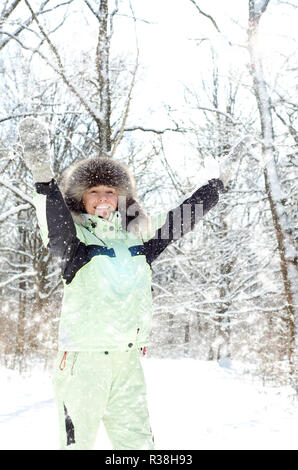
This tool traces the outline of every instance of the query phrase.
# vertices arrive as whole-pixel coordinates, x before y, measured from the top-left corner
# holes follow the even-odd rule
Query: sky
[[[158,119],[161,127],[166,125],[167,121],[164,111],[166,105],[183,106],[184,102],[185,85],[194,88],[199,86],[202,77],[207,77],[212,67],[211,54],[211,47],[213,48],[220,71],[224,74],[248,62],[248,52],[246,48],[248,16],[248,0],[200,0],[199,5],[203,12],[212,16],[220,29],[219,33],[208,18],[199,14],[191,0],[131,0],[137,22],[136,27],[139,55],[138,82],[134,94],[138,101],[138,108],[144,109],[148,116],[154,115],[154,120]],[[297,12],[289,3],[278,0],[271,0],[267,9],[261,20],[262,37],[259,45],[266,60],[266,68],[268,72],[268,79],[274,80],[285,62],[297,49]],[[97,43],[97,21],[81,0],[76,0],[69,7],[70,14],[62,28],[58,29],[51,37],[61,50],[63,46],[65,57],[71,63],[76,57],[79,62],[83,52],[94,51]],[[127,55],[128,65],[133,71],[136,55],[136,46],[135,25],[132,18],[128,0],[119,0],[119,11],[114,21],[114,32],[112,42],[111,55]],[[53,18],[55,26],[58,22],[55,12]],[[114,1],[110,0],[110,12],[114,6]]]
[[[148,89],[148,93],[142,93],[142,98],[147,105],[155,109],[162,102],[169,103],[183,101],[183,84],[197,84],[198,80],[210,67],[210,48],[212,44],[217,56],[217,61],[222,68],[247,62],[248,54],[245,47],[247,36],[248,10],[248,0],[200,0],[199,5],[202,10],[213,17],[221,31],[219,34],[209,19],[199,14],[191,0],[130,0],[137,20],[136,26],[140,57],[139,77],[143,85]],[[291,1],[271,0],[261,22],[262,37],[259,45],[267,61],[267,66],[273,76],[278,73],[281,63],[297,50],[297,10],[291,5]],[[75,57],[80,57],[82,51],[89,51],[95,48],[97,39],[97,27],[96,20],[82,0],[75,0],[68,8],[70,15],[62,26],[51,36],[60,49],[64,47],[65,54],[70,61]],[[135,31],[128,0],[119,0],[119,12],[115,18],[112,45],[112,54],[127,54],[131,59],[133,65],[136,53],[135,42]],[[28,9],[21,4],[15,12],[22,18],[28,17]],[[61,15],[63,9],[58,9],[52,15],[53,24],[57,25],[57,12]],[[110,12],[116,2],[110,0]],[[35,0],[37,5],[40,0]]]

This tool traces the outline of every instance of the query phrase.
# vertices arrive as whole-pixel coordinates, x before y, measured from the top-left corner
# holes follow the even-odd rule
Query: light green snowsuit
[[[90,257],[74,268],[70,275],[63,271],[64,292],[59,330],[59,350],[56,362],[53,381],[59,417],[61,449],[92,449],[95,441],[100,422],[103,422],[114,449],[153,449],[154,445],[148,415],[145,380],[140,360],[149,338],[152,312],[151,279],[151,269],[144,256],[137,252],[144,242],[129,232],[123,231],[119,212],[114,212],[108,221],[96,216],[83,216],[83,225],[75,224],[75,235],[80,243],[73,258]],[[46,187],[46,194],[34,193],[34,200],[43,242],[51,249],[51,239],[55,238],[56,219],[62,199],[56,188]],[[153,220],[153,229],[164,222],[165,216],[161,215]],[[49,201],[57,200],[56,213],[49,205]],[[62,212],[67,231],[69,230],[67,214]],[[86,246],[91,247],[88,253],[80,253]],[[67,237],[63,236],[57,244],[65,243]],[[96,252],[96,247],[100,247],[103,252]]]
[[[138,350],[123,352],[110,352],[106,354],[102,352],[68,352],[65,357],[65,352],[59,352],[55,368],[54,385],[60,424],[60,449],[89,450],[93,448],[100,423],[102,420],[114,449],[123,450],[143,450],[154,449],[153,437],[150,426],[147,406],[145,381]]]
[[[140,360],[141,350],[148,344],[152,315],[151,276],[151,264],[168,245],[192,229],[196,223],[197,206],[201,207],[202,216],[217,203],[221,180],[213,180],[198,190],[182,204],[168,213],[152,219],[152,231],[145,241],[122,229],[120,214],[116,211],[108,220],[95,216],[83,215],[83,223],[75,224],[56,183],[53,179],[50,183],[37,183],[34,198],[39,223],[44,244],[62,260],[62,277],[64,284],[64,293],[59,330],[59,350],[54,377],[54,385],[59,415],[61,449],[92,449],[100,422],[104,422],[107,432],[115,449],[153,449],[153,439],[150,427],[147,407],[145,382]],[[188,210],[184,212],[184,203]]]

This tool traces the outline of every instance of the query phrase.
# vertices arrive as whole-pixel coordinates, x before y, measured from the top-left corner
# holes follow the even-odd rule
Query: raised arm
[[[32,174],[36,189],[36,193],[34,199],[38,219],[44,244],[51,250],[53,254],[67,260],[72,254],[79,244],[79,240],[77,239],[75,226],[69,210],[66,205],[54,177],[51,165],[48,130],[44,124],[38,120],[33,118],[26,118],[19,124],[19,132],[23,149],[22,157]]]
[[[38,220],[42,236],[44,243],[54,255],[66,260],[70,259],[80,242],[76,235],[76,229],[70,212],[66,205],[63,197],[55,180],[53,179],[47,183],[35,183],[36,193],[33,199],[35,203]]]
[[[176,208],[169,211],[163,225],[157,230],[152,238],[144,243],[144,250],[148,263],[151,264],[165,249],[169,244],[179,239],[193,229],[195,225],[210,209],[216,205],[219,199],[219,192],[224,190],[223,182],[219,179],[211,179],[208,183],[197,190],[192,195]]]
[[[236,144],[228,155],[218,160],[210,157],[206,157],[206,161],[212,174],[219,176],[212,179],[210,179],[208,183],[197,190],[191,197],[187,199],[179,206],[168,213],[166,219],[156,231],[153,237],[147,241],[145,241],[143,250],[149,264],[157,258],[169,244],[180,238],[194,228],[195,224],[213,207],[216,205],[219,199],[219,193],[226,189],[231,181],[235,179],[239,166],[238,157],[251,137],[248,136],[243,136]]]

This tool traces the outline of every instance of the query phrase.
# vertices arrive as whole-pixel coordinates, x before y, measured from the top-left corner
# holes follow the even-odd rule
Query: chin
[[[95,215],[99,216],[97,217],[105,218],[105,219],[109,218],[110,214],[109,212],[100,212],[102,213],[96,212]]]

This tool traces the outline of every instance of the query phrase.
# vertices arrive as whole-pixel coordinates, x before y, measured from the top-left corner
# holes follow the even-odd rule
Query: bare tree
[[[50,12],[57,9],[61,6],[67,5],[73,2],[73,0],[67,0],[58,4],[56,4],[52,7],[48,5],[52,0],[45,0],[40,3],[39,7],[35,9],[34,16],[31,13],[26,20],[14,19],[12,21],[13,14],[18,12],[18,6],[24,3],[23,0],[12,0],[11,2],[7,1],[4,4],[2,11],[0,15],[0,51],[12,40],[16,40],[20,35],[24,31],[29,28],[30,24],[33,22],[34,18],[39,16]]]
[[[48,22],[47,29],[41,21],[38,12],[33,9],[30,0],[22,0],[32,18],[32,29],[24,28],[20,34],[8,36],[13,40],[3,52],[2,59],[6,72],[1,87],[4,92],[1,98],[2,105],[1,130],[4,144],[1,143],[1,169],[6,173],[0,185],[0,192],[4,202],[0,215],[1,229],[4,235],[10,223],[19,227],[14,230],[15,236],[8,240],[4,236],[0,245],[1,268],[0,275],[0,287],[2,298],[6,297],[12,300],[4,305],[4,318],[8,320],[10,312],[6,312],[14,302],[15,322],[5,322],[6,328],[1,330],[6,332],[9,324],[9,334],[5,335],[0,334],[0,343],[4,345],[7,356],[13,355],[12,363],[23,368],[27,357],[36,351],[47,357],[47,351],[51,352],[55,346],[55,336],[49,341],[51,331],[55,330],[55,318],[60,309],[48,307],[55,305],[55,298],[59,295],[61,283],[57,273],[53,272],[53,260],[42,247],[32,207],[32,201],[29,195],[32,190],[32,178],[22,163],[18,169],[19,158],[13,159],[13,150],[8,145],[16,140],[16,122],[26,115],[45,116],[49,124],[51,143],[54,157],[53,166],[59,182],[65,168],[73,161],[80,158],[103,153],[112,155],[113,138],[115,142],[114,151],[123,136],[123,128],[127,118],[132,90],[136,74],[136,67],[132,73],[132,78],[127,91],[125,83],[121,82],[122,90],[117,86],[117,93],[113,91],[114,76],[110,69],[110,43],[113,32],[113,20],[118,10],[116,1],[114,10],[109,14],[107,1],[102,1],[99,6],[95,1],[93,7],[89,1],[84,3],[96,18],[98,26],[98,41],[92,57],[92,51],[88,54],[87,65],[84,69],[67,68],[60,54],[59,48],[54,44]],[[37,78],[29,63],[37,54],[56,74]],[[120,123],[118,132],[112,138],[112,97],[117,95],[122,94],[123,113],[117,112],[119,120],[114,120],[114,126]],[[117,63],[117,73],[119,68],[125,69],[124,62],[112,60],[113,67]],[[32,46],[30,35],[35,27],[36,46]],[[10,49],[18,56],[17,64],[7,53]],[[64,22],[63,16],[60,25]]]
[[[265,78],[259,44],[259,27],[260,21],[268,6],[269,0],[258,1],[254,0],[249,0],[249,18],[248,37],[250,57],[250,68],[254,84],[254,88],[260,119],[262,143],[262,163],[264,174],[266,192],[270,206],[274,228],[278,246],[286,306],[287,321],[289,333],[289,342],[288,355],[293,383],[298,390],[297,376],[295,377],[297,371],[296,367],[297,349],[296,339],[298,315],[297,311],[298,299],[297,289],[298,283],[298,262],[297,253],[293,230],[287,213],[285,197],[281,185],[276,166],[276,150],[274,142],[274,132],[272,114],[272,104]]]

